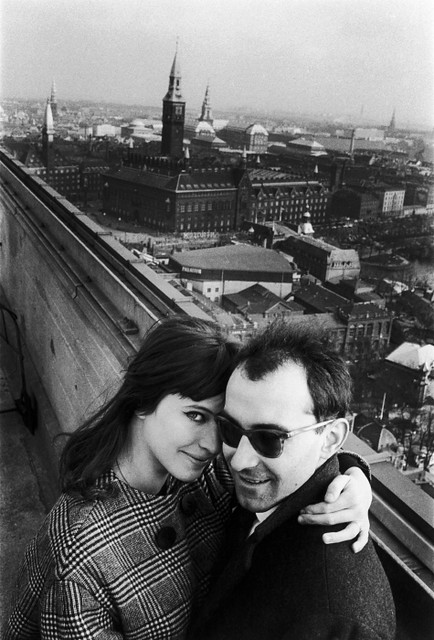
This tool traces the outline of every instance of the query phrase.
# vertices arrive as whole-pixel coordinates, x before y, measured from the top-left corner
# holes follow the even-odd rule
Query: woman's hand
[[[353,539],[358,536],[352,545],[353,551],[357,553],[367,544],[369,533],[369,522],[368,513],[372,498],[372,492],[370,484],[364,472],[359,467],[350,467],[343,475],[339,475],[330,483],[323,502],[314,505],[310,505],[301,511],[298,520],[299,524],[333,525],[341,523],[349,523],[343,530],[336,532],[330,532],[323,535],[323,543],[331,544]]]

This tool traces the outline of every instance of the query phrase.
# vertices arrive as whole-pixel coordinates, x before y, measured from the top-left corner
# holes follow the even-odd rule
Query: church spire
[[[53,140],[54,132],[54,124],[51,105],[50,99],[47,99],[46,107],[45,109],[43,125],[42,132],[49,137],[51,137],[51,141]]]
[[[394,108],[392,116],[389,127],[390,132],[391,131],[395,131],[396,126],[395,117],[395,108]]]
[[[57,117],[57,92],[54,77],[52,81],[51,93],[50,102],[53,119]]]
[[[53,141],[55,132],[52,112],[51,108],[50,99],[47,99],[46,107],[44,115],[44,120],[42,130],[42,140],[43,160],[48,172],[53,167],[54,161],[54,156]]]
[[[203,121],[209,123],[211,126],[213,123],[212,110],[209,95],[209,82],[206,88],[205,96],[202,105],[201,115],[198,121]]]
[[[181,73],[179,61],[178,50],[178,40],[177,40],[175,53],[169,78],[169,88],[164,100],[177,101],[183,101],[181,83]]]

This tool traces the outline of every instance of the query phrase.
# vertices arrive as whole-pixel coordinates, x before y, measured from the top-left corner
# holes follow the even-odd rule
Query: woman
[[[234,503],[230,475],[221,456],[214,416],[223,408],[225,388],[238,347],[227,340],[213,324],[187,317],[165,319],[149,332],[139,352],[127,369],[122,385],[112,399],[70,437],[61,457],[62,495],[47,517],[39,533],[29,545],[19,578],[14,607],[7,626],[6,638],[97,638],[159,639],[183,637],[193,609],[202,603],[220,550],[225,526]],[[352,481],[337,504],[340,509],[357,504],[364,487]],[[347,508],[340,521],[348,520]]]

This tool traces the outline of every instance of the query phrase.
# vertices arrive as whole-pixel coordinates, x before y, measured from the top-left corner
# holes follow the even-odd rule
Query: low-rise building
[[[307,313],[333,313],[341,306],[348,304],[349,300],[320,285],[311,282],[300,286],[294,289],[293,294],[294,301],[300,304],[305,308]]]
[[[294,233],[282,241],[275,243],[275,248],[289,255],[301,270],[312,275],[316,278],[322,281],[339,278],[358,278],[360,274],[360,263],[358,253],[353,249],[341,249],[323,241],[312,237],[299,235]]]
[[[184,286],[198,292],[213,301],[220,302],[223,295],[237,293],[250,286],[260,284],[280,298],[283,298],[292,292],[293,269],[289,262],[275,251],[249,245],[229,245],[220,247],[172,254],[169,263],[169,268],[178,273]]]
[[[237,293],[222,296],[222,307],[228,312],[242,315],[258,326],[271,320],[277,317],[286,317],[294,314],[301,315],[305,312],[302,306],[293,301],[286,302],[268,289],[259,284],[255,284]]]

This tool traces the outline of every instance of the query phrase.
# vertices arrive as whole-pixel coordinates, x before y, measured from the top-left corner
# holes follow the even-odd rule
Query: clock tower
[[[178,59],[178,50],[176,50],[170,74],[169,85],[168,91],[163,100],[163,123],[162,136],[161,155],[182,159],[183,155],[184,122],[185,120],[185,101],[183,100],[181,88],[181,74]]]

